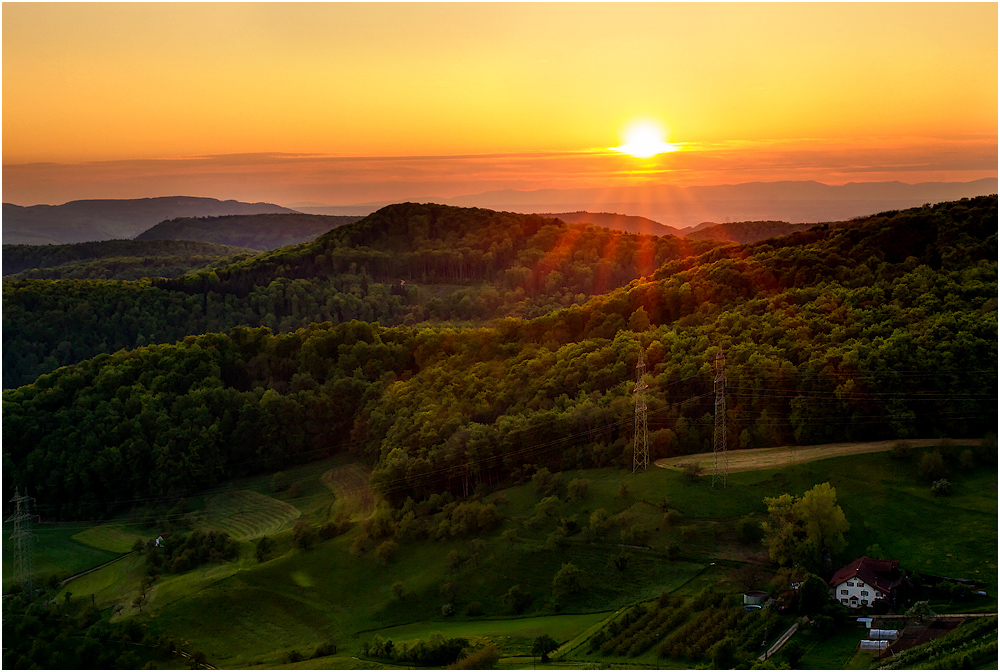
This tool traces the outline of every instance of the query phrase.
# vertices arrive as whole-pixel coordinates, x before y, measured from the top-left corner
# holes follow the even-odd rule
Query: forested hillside
[[[141,241],[164,240],[192,240],[248,248],[260,251],[269,250],[310,241],[334,228],[361,220],[361,216],[332,216],[293,213],[283,214],[232,215],[212,217],[183,217],[164,221],[136,236],[135,240]]]
[[[247,256],[256,253],[251,249],[187,240],[158,240],[152,241],[111,240],[61,245],[3,245],[3,272],[5,276],[15,275],[22,279],[138,279],[144,277],[173,277],[205,266],[214,261],[239,255]]]
[[[714,240],[741,243],[748,243],[760,241],[768,238],[782,236],[813,227],[809,224],[795,224],[779,221],[745,221],[708,225],[685,234],[686,238],[693,240]]]
[[[174,342],[190,334],[229,330],[236,326],[265,326],[276,332],[287,332],[318,321],[344,322],[356,319],[387,325],[453,321],[483,322],[505,315],[532,317],[588,300],[592,296],[623,285],[669,261],[709,249],[717,243],[691,243],[668,237],[637,236],[538,217],[443,206],[406,204],[390,206],[358,222],[335,229],[310,243],[288,247],[235,263],[178,278],[125,282],[16,280],[4,282],[4,386],[15,387],[32,381],[39,375],[98,354],[153,343]]]
[[[572,223],[584,223],[633,233],[663,236],[669,235],[684,237],[686,230],[664,225],[645,217],[602,212],[596,213],[582,211],[544,215]]]
[[[463,495],[479,485],[514,478],[526,463],[558,468],[630,464],[633,378],[640,354],[647,364],[651,458],[711,448],[714,360],[720,348],[727,355],[728,429],[732,447],[909,437],[980,436],[997,426],[997,198],[992,196],[879,215],[810,230],[752,245],[716,247],[692,257],[677,239],[650,239],[509,214],[407,204],[390,208],[311,243],[270,253],[209,273],[153,283],[11,283],[11,305],[5,288],[5,328],[12,303],[25,321],[51,311],[50,298],[74,290],[65,307],[77,322],[101,313],[94,300],[105,285],[115,287],[107,305],[168,306],[168,322],[207,326],[223,307],[253,305],[260,287],[310,285],[304,278],[351,278],[375,287],[371,274],[472,282],[475,278],[511,281],[507,295],[551,290],[555,306],[576,288],[595,290],[630,259],[642,270],[658,264],[653,275],[591,299],[529,319],[508,317],[484,326],[387,327],[363,323],[315,324],[285,335],[245,328],[95,357],[4,393],[5,484],[43,493],[58,517],[92,516],[132,499],[181,494],[228,478],[350,449],[374,465],[373,485],[392,502],[448,490]],[[316,307],[291,292],[267,304],[307,317]],[[403,310],[410,295],[390,292]],[[166,304],[142,303],[154,296],[170,297]],[[611,262],[588,261],[590,252]]]

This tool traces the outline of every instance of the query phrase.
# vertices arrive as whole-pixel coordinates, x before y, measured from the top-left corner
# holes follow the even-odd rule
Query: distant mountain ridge
[[[241,247],[264,251],[310,241],[335,228],[358,221],[363,218],[359,216],[340,216],[293,213],[276,214],[226,215],[214,217],[183,217],[161,222],[135,237],[136,241],[165,240],[190,240]]]
[[[9,244],[62,244],[119,239],[130,239],[162,221],[182,217],[285,213],[297,212],[279,205],[264,203],[245,203],[240,201],[198,197],[173,196],[136,199],[102,199],[73,201],[60,205],[37,205],[25,207],[7,203],[2,204],[3,242]]]
[[[542,216],[558,218],[568,223],[585,223],[635,234],[657,235],[661,236],[668,235],[695,240],[710,240],[739,243],[750,243],[811,228],[812,224],[796,224],[780,221],[747,221],[722,223],[704,222],[694,227],[679,229],[661,224],[648,218],[607,213],[593,213],[581,211],[570,213],[546,214]]]
[[[814,181],[785,181],[685,187],[670,185],[612,188],[550,189],[526,191],[502,190],[442,199],[424,199],[444,204],[479,207],[525,213],[547,213],[580,211],[624,213],[647,218],[666,226],[682,229],[704,222],[749,221],[780,221],[798,223],[842,221],[883,211],[900,209],[997,193],[999,180],[993,177],[966,182],[931,182],[912,184],[897,182],[858,182],[841,185],[829,185]]]

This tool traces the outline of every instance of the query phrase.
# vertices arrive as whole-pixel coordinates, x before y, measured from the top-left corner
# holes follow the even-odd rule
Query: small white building
[[[898,561],[874,559],[863,556],[836,572],[830,581],[832,597],[844,605],[855,608],[870,606],[877,600],[895,601],[895,593],[902,582],[902,578]]]

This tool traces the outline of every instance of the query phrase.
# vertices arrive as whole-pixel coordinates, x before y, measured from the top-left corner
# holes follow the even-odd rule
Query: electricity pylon
[[[30,506],[32,499],[26,494],[22,496],[15,489],[15,495],[11,502],[15,504],[15,512],[5,522],[14,522],[14,532],[10,538],[14,543],[14,578],[22,587],[22,594],[29,602],[34,595],[33,578],[33,549],[34,535],[31,530],[31,524],[34,517],[30,512]]]
[[[723,487],[727,486],[728,464],[726,422],[725,387],[726,379],[724,371],[725,363],[725,357],[721,349],[717,354],[715,361],[716,374],[714,384],[716,397],[715,402],[715,425],[713,451],[714,455],[714,467],[712,484],[714,488],[717,478],[721,478]],[[720,457],[722,464],[720,475]]]
[[[649,458],[648,447],[647,416],[647,409],[645,395],[645,391],[649,386],[644,380],[645,369],[644,360],[641,353],[636,367],[637,373],[634,391],[635,401],[635,412],[634,451],[633,474],[640,468],[645,469],[648,465]]]

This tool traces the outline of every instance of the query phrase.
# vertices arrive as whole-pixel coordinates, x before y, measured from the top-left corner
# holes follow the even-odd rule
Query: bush
[[[890,452],[891,457],[898,460],[904,460],[908,459],[912,456],[913,450],[911,444],[903,440],[897,440],[894,444]]]
[[[375,555],[381,562],[386,563],[390,562],[393,558],[398,548],[397,544],[393,539],[388,539],[377,546],[375,550]]]
[[[294,526],[292,536],[294,545],[301,550],[310,550],[316,539],[316,534],[311,525],[306,521],[300,521]]]
[[[951,494],[953,486],[951,482],[946,479],[941,479],[934,482],[931,486],[932,493],[936,496],[946,496]]]
[[[582,578],[583,572],[573,563],[568,562],[562,564],[561,568],[555,575],[553,579],[553,596],[557,602],[563,598],[572,595],[580,591],[582,587]]]
[[[577,478],[570,481],[568,485],[568,493],[570,498],[574,500],[584,500],[588,498],[591,483],[590,479],[582,478]]]
[[[442,616],[446,617],[450,617],[454,615],[455,611],[453,604],[449,603],[442,605],[441,610]]]
[[[337,654],[337,647],[335,643],[331,641],[327,641],[318,645],[312,657],[313,658],[319,658]]]
[[[283,491],[289,487],[290,483],[289,477],[283,472],[279,471],[272,476],[271,483],[271,490],[276,493]]]
[[[488,643],[484,648],[461,659],[452,664],[446,669],[465,669],[470,670],[493,669],[500,658],[499,653],[496,647],[493,643]]]
[[[551,474],[548,468],[543,467],[536,471],[532,478],[535,492],[544,496],[552,496],[557,494],[562,484],[562,478],[560,474]]]
[[[522,586],[518,584],[511,587],[501,599],[507,608],[514,614],[522,614],[532,601],[530,594],[526,592]]]
[[[936,449],[922,454],[918,462],[918,472],[921,478],[932,481],[942,478],[945,472],[945,465],[943,457],[940,451]]]
[[[735,529],[738,538],[745,544],[753,544],[759,542],[763,535],[760,523],[748,515],[741,518],[736,522]]]
[[[477,601],[469,603],[466,609],[466,616],[473,617],[482,616],[484,613],[483,604]]]
[[[682,472],[685,479],[690,483],[694,483],[703,473],[703,469],[700,464],[693,463],[683,465]]]

